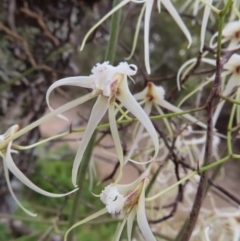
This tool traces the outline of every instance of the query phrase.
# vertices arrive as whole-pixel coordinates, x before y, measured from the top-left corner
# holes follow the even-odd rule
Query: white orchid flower
[[[145,193],[147,184],[149,180],[146,176],[149,172],[150,168],[148,168],[137,180],[132,183],[123,185],[118,184],[116,185],[112,184],[106,187],[102,192],[100,196],[101,201],[107,206],[103,209],[79,222],[72,226],[66,233],[64,239],[66,241],[69,232],[76,227],[85,223],[108,212],[109,214],[121,213],[124,217],[122,223],[118,228],[114,237],[114,241],[120,241],[121,234],[126,222],[127,222],[127,231],[128,241],[131,241],[133,223],[136,215],[137,217],[137,222],[143,236],[146,241],[157,241],[153,234],[149,226],[146,215],[145,210]]]
[[[227,23],[223,29],[222,34],[222,43],[230,42],[229,43],[227,49],[233,49],[239,47],[240,41],[240,20],[238,20],[231,22]],[[215,48],[217,44],[217,43],[214,42],[218,35],[218,32],[212,36],[212,37],[210,41],[210,47]]]
[[[165,94],[165,90],[161,86],[157,86],[151,82],[148,82],[148,83],[145,89],[139,93],[135,94],[134,96],[136,100],[141,101],[139,100],[144,100],[146,101],[146,105],[149,105],[148,109],[151,109],[153,105],[159,113],[159,114],[163,114],[161,108],[164,108],[168,110],[176,113],[180,113],[184,111],[173,105],[164,99]],[[183,117],[188,120],[195,123],[200,126],[204,128],[206,128],[206,124],[205,124],[201,122],[190,114],[184,114]]]
[[[45,191],[40,188],[30,181],[18,168],[15,164],[12,158],[11,153],[16,153],[16,151],[12,150],[11,151],[12,141],[10,141],[7,145],[0,150],[0,156],[2,157],[3,161],[3,166],[7,185],[10,192],[13,198],[21,209],[29,215],[31,216],[35,216],[37,215],[33,213],[24,208],[18,200],[13,191],[11,185],[9,175],[9,171],[11,171],[13,175],[14,175],[24,184],[28,187],[36,192],[41,194],[45,196],[52,197],[56,198],[66,196],[76,191],[77,189],[74,190],[68,193],[62,194],[56,194]],[[11,127],[10,127],[6,133],[2,135],[0,135],[0,143],[10,137],[19,130],[19,125],[15,125]]]
[[[95,129],[108,109],[110,128],[118,157],[120,162],[120,172],[116,182],[118,182],[122,175],[123,153],[116,122],[114,110],[115,101],[116,99],[120,101],[122,105],[134,115],[146,129],[150,136],[154,144],[155,154],[153,158],[157,156],[159,148],[158,136],[152,123],[149,118],[139,104],[132,95],[128,87],[127,78],[136,74],[137,70],[137,66],[133,65],[129,65],[125,62],[120,63],[119,65],[115,67],[106,62],[102,64],[97,64],[92,70],[92,74],[88,76],[73,77],[62,79],[56,82],[48,89],[46,97],[49,108],[53,110],[49,104],[49,98],[51,91],[60,86],[67,85],[94,89],[91,93],[92,98],[98,96],[98,98],[92,109],[88,124],[85,131],[75,158],[72,171],[72,182],[76,187],[77,172],[82,159],[82,157],[90,139]],[[59,117],[66,118],[61,116]]]
[[[140,25],[144,10],[145,10],[144,31],[144,46],[145,66],[148,74],[150,74],[151,73],[149,56],[149,40],[150,22],[151,14],[154,3],[155,2],[157,2],[157,6],[160,13],[160,4],[163,4],[164,6],[176,22],[183,32],[187,38],[189,42],[189,46],[191,45],[192,41],[191,35],[182,20],[174,6],[172,4],[170,0],[123,0],[108,13],[91,28],[86,35],[83,40],[83,42],[81,46],[81,51],[83,49],[86,42],[86,41],[92,32],[108,18],[115,12],[127,4],[131,2],[139,4],[144,4],[140,15],[139,18],[136,30],[133,49],[135,49],[136,42],[140,27]],[[133,53],[132,51],[131,56]]]
[[[223,96],[227,96],[231,94],[234,89],[235,88],[239,86],[240,72],[240,55],[236,54],[235,54],[233,55],[232,55],[228,62],[224,65],[224,71],[221,76],[224,77],[230,75],[229,79],[227,81],[226,85],[225,85],[223,90],[222,93]],[[213,125],[215,126],[219,116],[224,104],[225,104],[225,100],[222,100],[218,105],[214,113],[213,118]],[[238,96],[237,100],[240,101],[239,96],[240,91],[238,87],[236,95]],[[240,117],[238,113],[237,119],[240,121]],[[238,111],[239,113],[239,106],[237,106]]]
[[[183,110],[171,104],[164,99],[165,91],[161,86],[157,86],[152,83],[153,82],[148,82],[146,88],[142,91],[134,95],[135,99],[144,103],[144,107],[143,108],[147,115],[150,115],[152,109],[154,106],[160,115],[164,114],[161,108],[164,108],[171,111],[178,113],[182,112]],[[137,126],[138,128],[134,137],[134,140],[130,150],[126,158],[125,163],[126,164],[131,157],[138,146],[138,143],[142,140],[143,132],[143,126]],[[193,122],[206,129],[206,125],[195,118],[189,114],[186,114],[182,116],[184,117],[192,122]],[[173,137],[172,129],[167,119],[165,117],[163,120],[168,130],[170,137]],[[167,155],[168,152],[163,151]],[[146,163],[142,163],[140,164],[144,164]],[[165,150],[165,148],[162,149]]]
[[[224,96],[228,96],[234,89],[235,88],[239,86],[240,70],[240,55],[238,54],[233,54],[226,64],[223,67],[224,70],[221,75],[222,81],[225,77],[229,76],[229,78],[226,85],[222,84],[223,88],[222,95]],[[220,113],[222,109],[225,102],[225,100],[222,100],[218,105],[214,113],[213,118],[213,125],[215,126],[216,123],[218,119]],[[178,85],[180,88],[180,76],[183,69],[187,67],[190,64],[197,60],[196,59],[192,59],[188,61],[179,69],[177,80]],[[216,60],[207,58],[202,58],[201,61],[207,63],[211,65],[216,66]],[[204,86],[210,82],[214,80],[215,75],[208,80],[202,86],[198,86],[197,89]],[[239,101],[240,101],[240,92],[238,88],[237,92],[237,96]],[[239,122],[240,120],[240,112],[239,105],[237,108],[239,109],[238,112],[239,113],[237,117]],[[185,75],[187,71],[183,73]],[[187,96],[190,97],[191,95]],[[193,93],[195,92],[194,90]]]

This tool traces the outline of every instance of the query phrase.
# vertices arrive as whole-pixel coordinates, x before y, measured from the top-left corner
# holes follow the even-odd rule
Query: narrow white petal
[[[78,222],[68,229],[64,236],[64,241],[67,241],[67,238],[70,231],[79,226],[96,218],[106,213],[107,213],[107,212],[106,208],[104,208],[99,211],[93,214],[82,220]]]
[[[50,106],[49,99],[51,93],[55,88],[66,85],[69,86],[76,86],[86,88],[92,88],[93,84],[93,82],[92,77],[82,76],[84,77],[71,77],[62,79],[57,81],[50,86],[47,91],[46,96],[46,100],[48,107],[51,110],[49,111],[53,111],[53,108]],[[67,118],[61,115],[58,116],[61,118],[67,120]]]
[[[198,59],[194,58],[192,59],[191,59],[187,61],[182,65],[178,71],[177,76],[177,82],[178,90],[181,90],[181,77],[180,79],[182,72],[185,68],[186,67],[191,64],[196,62],[197,60]]]
[[[185,11],[187,8],[188,6],[189,8],[190,3],[191,5],[192,0],[187,0],[187,2],[186,0],[180,8],[179,9],[180,14],[181,13]]]
[[[109,107],[109,120],[110,128],[113,140],[117,154],[120,164],[120,168],[118,176],[115,181],[115,183],[118,183],[120,180],[122,176],[123,160],[124,162],[123,152],[121,143],[118,131],[118,128],[116,122],[114,111],[114,103],[111,103]]]
[[[178,107],[179,107],[188,99],[193,95],[198,92],[202,90],[203,87],[207,85],[214,80],[210,79],[209,79],[205,82],[204,82],[196,87],[195,89],[188,94],[179,102]]]
[[[199,10],[199,2],[200,4],[199,0],[195,0],[193,12],[193,16],[196,17]]]
[[[180,113],[184,111],[179,108],[175,106],[164,100],[163,100],[158,104],[165,108],[176,113]],[[204,128],[208,127],[207,126],[207,125],[201,122],[197,119],[191,115],[189,114],[184,114],[183,117],[196,124]]]
[[[146,186],[148,179],[145,179],[144,182],[143,186],[143,190],[142,191],[138,202],[137,213],[137,219],[138,225],[145,239],[145,240],[150,241],[156,241],[156,239],[153,234],[150,228],[146,217],[145,208],[145,192]]]
[[[202,22],[201,31],[201,38],[200,51],[202,52],[204,44],[206,31],[208,21],[210,13],[211,10],[209,6],[205,5],[204,13]],[[212,4],[212,1],[214,0],[208,0],[209,4]]]
[[[216,66],[216,60],[215,59],[203,58],[200,60],[205,63],[207,63],[211,65]]]
[[[231,74],[233,75],[229,78],[228,83],[227,83],[223,92],[222,95],[225,96],[229,95],[234,88],[239,85],[239,75],[235,74]],[[218,105],[213,115],[213,125],[214,127],[217,121],[224,104],[225,104],[225,100],[221,100],[221,101]]]
[[[35,214],[29,211],[21,205],[21,203],[19,202],[12,189],[10,181],[9,176],[8,170],[4,159],[3,161],[3,165],[6,181],[7,185],[10,192],[13,198],[17,204],[23,211],[29,215],[34,217],[38,215],[36,214]]]
[[[97,92],[92,92],[67,103],[51,112],[47,114],[41,118],[15,133],[15,134],[8,139],[8,141],[10,141],[16,139],[24,134],[29,131],[45,122],[58,115],[81,104],[95,97],[100,93]],[[3,144],[2,142],[1,144]]]
[[[240,47],[239,44],[239,39],[235,39],[235,38],[231,40],[227,48],[229,50],[236,49]]]
[[[167,0],[162,0],[162,3],[174,19],[175,21],[181,29],[185,35],[189,42],[189,46],[188,47],[192,44],[192,39],[191,35],[188,30],[186,26],[183,22],[181,18],[175,8],[172,4],[171,1]]]
[[[233,241],[239,241],[240,237],[240,231],[239,224],[235,224],[234,231],[233,229],[234,235],[234,237]]]
[[[139,127],[136,135],[135,135],[133,143],[129,152],[125,160],[124,165],[126,165],[126,164],[133,154],[136,149],[137,149],[139,141],[142,139],[143,129],[144,131],[144,127],[143,125],[139,125],[141,126]],[[149,115],[150,114],[152,107],[152,102],[146,102],[145,107],[144,105],[144,110],[149,117]]]
[[[129,214],[128,213],[127,224],[127,229],[128,241],[132,241],[131,237],[133,224],[134,219],[136,215],[136,207],[133,207],[133,208]]]
[[[125,59],[127,60],[131,59],[135,51],[137,45],[137,41],[138,39],[139,33],[141,26],[141,24],[143,16],[145,9],[146,5],[145,3],[141,10],[140,15],[139,15],[137,24],[134,36],[133,44],[132,49],[130,55]]]
[[[11,156],[10,149],[10,145],[8,145],[6,156],[6,157],[5,161],[8,168],[21,182],[36,192],[46,196],[53,197],[58,198],[56,197],[61,197],[66,196],[76,191],[77,189],[74,190],[70,192],[63,194],[56,194],[45,191],[40,188],[31,182],[18,168],[15,164]]]
[[[136,100],[141,100],[145,99],[148,91],[148,88],[144,88],[142,91],[133,95]]]
[[[159,14],[161,11],[161,0],[157,0],[157,7]]]
[[[121,224],[118,228],[115,235],[114,240],[115,241],[119,241],[124,227],[127,220],[127,216],[125,216],[124,219]]]
[[[84,133],[73,164],[72,175],[72,181],[74,186],[77,186],[76,181],[77,181],[77,177],[78,169],[80,165],[83,155],[91,137],[96,127],[99,123],[105,114],[107,110],[108,106],[107,98],[104,97],[100,95],[97,100],[92,109],[90,117],[88,124]]]
[[[150,65],[150,61],[149,45],[149,41],[150,23],[151,13],[152,11],[154,0],[149,0],[147,1],[146,2],[145,20],[144,23],[144,52],[145,66],[148,74],[152,73],[151,72]]]
[[[185,62],[180,68],[177,74],[177,82],[178,90],[182,89],[181,88],[181,84],[180,86],[181,82],[180,84],[181,79],[180,79],[182,71],[189,65],[196,62],[197,60],[198,59],[195,58],[191,59]],[[215,66],[216,64],[216,60],[207,58],[202,58],[201,61]],[[186,73],[183,74],[186,75]]]
[[[156,131],[151,121],[139,104],[134,98],[130,92],[127,85],[127,81],[124,81],[122,85],[121,86],[120,93],[117,97],[122,104],[127,109],[137,118],[146,129],[149,134],[150,135],[154,145],[155,151],[154,157],[152,158],[156,158],[157,154],[158,154],[159,148],[158,136]]]
[[[129,2],[132,0],[124,0],[121,2],[116,6],[109,12],[100,20],[88,31],[83,40],[82,44],[80,48],[80,51],[82,51],[88,38],[95,29],[99,26],[108,18],[115,12],[121,8]]]
[[[217,32],[211,37],[209,45],[211,48],[215,48],[217,44],[217,43],[214,42],[217,36],[218,36],[218,32]]]

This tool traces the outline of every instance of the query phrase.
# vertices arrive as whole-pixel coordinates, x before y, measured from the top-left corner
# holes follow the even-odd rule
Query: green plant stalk
[[[30,124],[14,134],[5,140],[0,143],[0,149],[4,148],[9,142],[14,140],[28,132],[38,126],[54,117],[55,117],[60,114],[81,104],[93,98],[99,94],[98,92],[93,92],[78,98],[65,104],[49,113],[41,118]]]
[[[240,102],[231,98],[224,96],[220,94],[218,96],[223,99],[233,104],[240,105]]]
[[[155,182],[160,172],[163,167],[163,165],[159,164],[159,167],[158,168],[151,179],[151,181],[149,183],[145,192],[145,196],[147,197],[149,193],[150,192],[152,187],[153,187],[153,185]]]
[[[31,130],[44,122],[40,120],[46,117],[48,118],[44,121],[48,120],[56,115],[52,112],[38,120],[32,123],[19,131],[4,141],[3,140],[0,144],[0,149],[7,145],[9,142],[14,140]],[[75,133],[84,132],[86,128],[78,128],[76,129],[72,129],[70,132],[68,131],[62,133],[51,137],[34,144],[28,146],[24,146],[14,145],[15,146],[17,150],[24,150],[28,149],[33,148],[41,144],[43,144],[47,142],[67,135],[71,133]],[[171,113],[162,115],[152,116],[148,117],[152,120],[158,120],[166,118],[176,117],[191,113],[197,112],[202,110],[205,109],[205,106],[197,108],[190,110],[185,111],[178,113]],[[131,120],[125,120],[117,121],[117,124],[127,124],[131,122],[136,122],[139,120],[136,118],[131,118]],[[110,127],[109,123],[97,125],[96,130],[99,130]],[[54,110],[57,111],[58,109]]]
[[[235,114],[237,105],[235,103],[232,108],[229,121],[228,126],[227,137],[227,141],[228,153],[230,156],[233,152],[232,147],[232,131],[231,131],[233,123],[233,119]]]
[[[91,138],[87,147],[84,153],[80,167],[78,173],[78,178],[77,182],[79,189],[74,195],[72,208],[69,220],[69,228],[75,224],[79,216],[78,212],[80,203],[81,201],[81,197],[87,171],[88,166],[90,161],[93,149],[95,145],[96,133],[96,131],[95,131]],[[74,240],[73,237],[74,233],[73,231],[69,233],[68,239],[69,241],[73,241]]]
[[[215,162],[201,168],[198,171],[194,171],[189,174],[180,180],[164,190],[155,195],[151,197],[146,198],[145,201],[147,202],[152,201],[168,192],[174,188],[175,188],[179,185],[183,183],[196,175],[200,173],[202,173],[215,167],[225,162],[231,158],[232,156],[233,155],[229,155]],[[177,238],[176,240],[178,240]]]
[[[111,22],[110,34],[110,38],[106,53],[105,60],[111,62],[109,63],[113,64],[115,56],[117,42],[118,40],[119,31],[120,27],[121,13],[121,9],[119,10],[113,14]],[[122,0],[114,0],[113,3],[113,8],[118,5],[121,1]]]

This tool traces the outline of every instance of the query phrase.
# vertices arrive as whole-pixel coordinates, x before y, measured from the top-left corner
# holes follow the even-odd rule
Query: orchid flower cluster
[[[94,65],[89,76],[66,77],[55,82],[47,89],[46,100],[50,112],[35,122],[21,129],[17,124],[9,128],[6,133],[0,135],[0,152],[3,162],[4,173],[9,190],[13,198],[21,209],[31,216],[37,216],[22,205],[12,190],[9,175],[9,171],[25,185],[34,191],[48,197],[58,198],[69,195],[78,191],[79,170],[94,134],[101,127],[100,123],[107,113],[109,122],[104,126],[111,136],[118,163],[118,171],[111,183],[104,188],[100,194],[93,194],[102,204],[102,209],[77,222],[65,232],[64,241],[68,240],[70,232],[77,227],[96,218],[100,219],[102,215],[109,213],[119,224],[114,237],[115,241],[121,240],[125,223],[127,227],[127,241],[133,240],[137,233],[138,240],[154,241],[159,240],[158,232],[167,240],[172,240],[180,232],[187,214],[191,213],[194,196],[201,182],[201,173],[221,164],[231,158],[239,158],[237,154],[232,154],[231,137],[234,116],[236,116],[237,132],[240,122],[240,92],[239,88],[240,72],[240,21],[235,19],[240,15],[238,10],[239,2],[235,0],[231,7],[230,22],[212,36],[206,49],[205,39],[208,22],[221,12],[218,8],[222,5],[227,6],[227,1],[200,0],[188,1],[178,11],[174,5],[174,1],[168,0],[121,0],[104,17],[89,30],[82,42],[81,49],[82,51],[89,36],[106,20],[126,5],[141,6],[131,53],[129,59],[134,55],[143,16],[144,18],[144,61],[147,74],[151,74],[150,54],[149,50],[151,18],[155,5],[158,12],[162,11],[162,5],[177,24],[187,39],[190,47],[192,43],[192,37],[180,14],[185,9],[189,6],[193,6],[194,17],[203,10],[200,38],[199,58],[191,59],[182,65],[177,75],[177,84],[179,91],[183,87],[187,89],[182,80],[191,73],[192,69],[202,62],[218,68],[218,62],[222,61],[220,73],[214,70],[211,75],[204,78],[204,82],[199,84],[181,100],[178,106],[173,104],[168,96],[168,90],[149,79],[141,90],[137,93],[132,93],[131,86],[135,82],[138,69],[137,65],[123,61],[116,66],[107,61]],[[14,163],[12,156],[15,152],[16,159],[19,151],[14,141],[27,132],[56,116],[67,121],[63,113],[93,99],[95,100],[75,157],[73,161],[71,178],[74,190],[61,194],[56,194],[43,190],[28,179]],[[210,193],[211,207],[202,207],[191,240],[229,240],[238,241],[240,237],[240,215],[238,209],[225,210],[217,207]],[[199,104],[195,110],[180,106],[197,93],[204,91],[218,76],[220,80],[220,98],[212,112],[211,118],[203,114],[198,116],[193,113],[208,107],[201,108]],[[55,109],[51,105],[52,91],[63,86],[71,86],[90,90],[86,94]],[[233,104],[227,135],[221,134],[217,131],[216,126],[226,101]],[[140,173],[133,182],[126,184],[121,184],[128,164],[137,166]],[[227,140],[227,148],[228,154],[227,158],[221,158],[219,145]],[[215,55],[220,47],[226,55],[216,60]],[[211,161],[206,163],[208,149],[211,149]],[[129,127],[124,129],[124,136],[119,127],[129,123]],[[88,161],[94,162],[94,150]],[[173,208],[170,216],[169,208]],[[136,227],[134,223],[135,217],[137,222]],[[213,54],[211,58],[206,55]],[[222,176],[226,175],[222,170]]]

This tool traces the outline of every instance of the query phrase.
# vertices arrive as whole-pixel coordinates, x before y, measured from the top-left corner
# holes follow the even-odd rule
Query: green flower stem
[[[227,141],[228,153],[230,156],[233,152],[232,147],[232,133],[231,129],[233,124],[233,120],[236,110],[237,105],[235,103],[232,108],[229,121],[228,126],[227,137]]]
[[[62,133],[43,140],[41,140],[41,141],[28,146],[24,146],[14,145],[14,149],[19,150],[25,150],[36,147],[37,146],[45,143],[49,141],[57,139],[65,136],[71,133],[80,133],[85,131],[85,128],[78,128],[74,129],[70,130],[72,131],[67,131]],[[150,116],[149,118],[152,120],[158,120],[162,119],[167,118],[182,116],[182,115],[201,111],[202,110],[206,108],[204,107],[205,106],[194,109],[185,111],[178,113],[170,113],[162,115]],[[15,134],[0,144],[0,149],[6,145],[11,141],[16,139],[30,130],[37,126],[38,126],[40,120],[41,120],[45,117],[42,118],[26,127],[21,130],[21,134],[19,134],[20,131]],[[127,124],[132,122],[136,122],[139,120],[136,118],[130,118],[132,119],[117,121],[117,125],[123,124]],[[105,124],[97,125],[96,130],[99,130],[110,127],[109,122]],[[49,119],[51,118],[50,116]]]
[[[115,56],[116,51],[116,47],[118,39],[119,31],[120,27],[121,13],[121,9],[119,10],[113,14],[111,22],[110,37],[110,38],[108,46],[106,53],[105,60],[109,61],[112,65],[113,64]],[[113,3],[113,8],[118,5],[121,1],[122,0],[114,0]]]
[[[155,182],[160,172],[163,167],[163,165],[159,164],[158,168],[151,179],[149,183],[145,192],[145,196],[147,197],[153,186],[153,185]]]
[[[80,167],[78,173],[78,177],[77,184],[79,188],[79,189],[74,195],[72,208],[69,220],[69,228],[75,224],[79,216],[78,209],[79,211],[79,206],[81,201],[81,197],[85,179],[87,171],[88,166],[90,161],[93,149],[95,145],[96,131],[95,131],[91,138],[83,156]],[[68,239],[69,241],[73,241],[74,239],[73,235],[74,233],[75,232],[70,232]]]
[[[0,143],[0,150],[6,146],[9,142],[14,140],[28,132],[34,128],[64,112],[77,106],[93,98],[99,94],[98,92],[93,92],[78,98],[65,104],[49,113],[36,121],[30,124],[24,128],[14,134],[5,140]]]
[[[204,172],[213,168],[225,162],[231,158],[232,157],[235,155],[228,155],[228,156],[225,157],[215,162],[201,168],[197,171],[194,171],[189,174],[185,177],[180,180],[164,190],[153,196],[145,199],[146,202],[152,201],[157,198],[168,192],[179,185],[193,177],[198,174]],[[237,155],[236,156],[235,154],[236,158],[237,156]]]
[[[221,14],[221,10],[218,9],[211,4],[209,4],[209,2],[205,0],[200,0],[201,2],[211,8],[211,10],[217,14]]]
[[[235,159],[240,159],[240,155],[238,154],[232,154],[231,157]]]
[[[218,94],[219,97],[233,104],[240,105],[240,102],[231,98],[224,96],[220,94]]]
[[[27,146],[13,145],[12,148],[18,150],[25,150],[37,147],[38,146],[53,140],[63,137],[67,136],[69,134],[73,133],[73,131],[66,131],[68,132],[61,133],[57,135],[50,137],[35,143]]]

